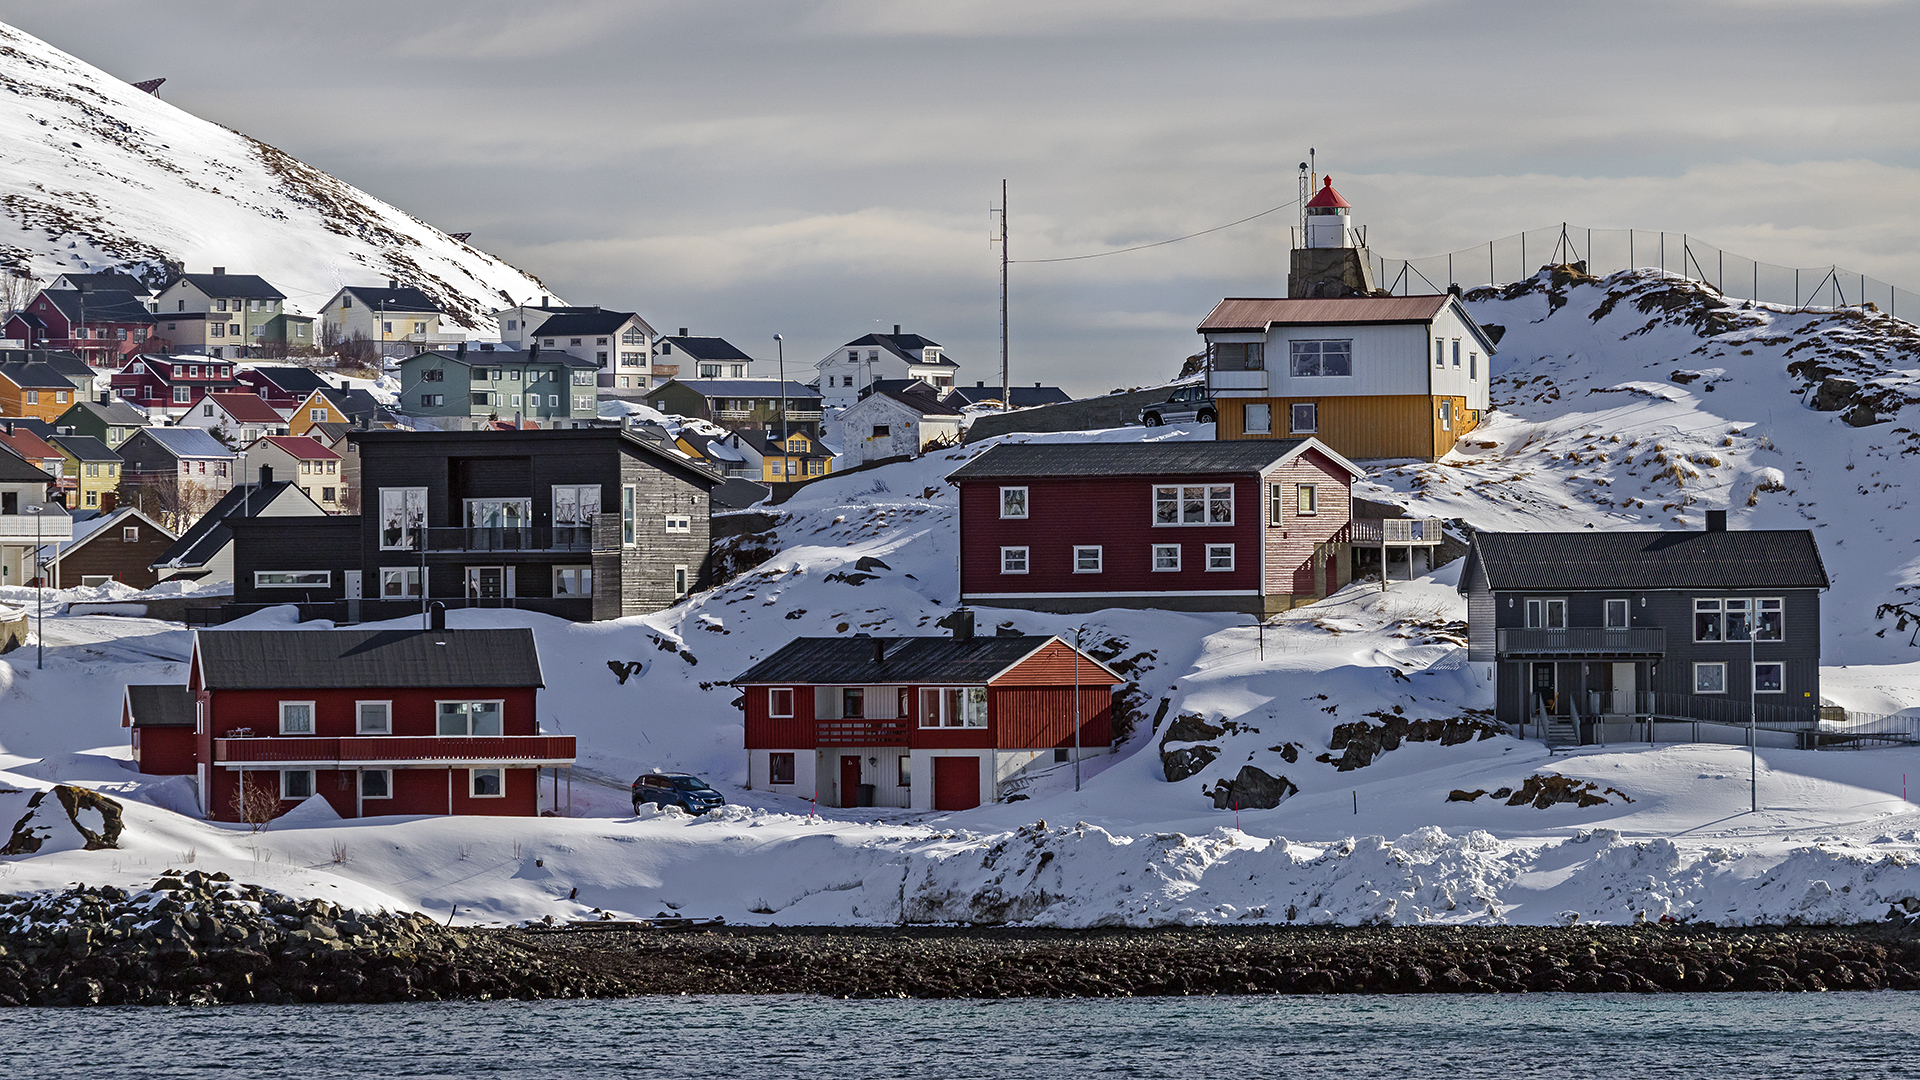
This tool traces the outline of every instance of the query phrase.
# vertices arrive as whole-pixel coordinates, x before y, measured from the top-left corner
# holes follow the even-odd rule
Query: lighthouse
[[[1292,251],[1288,279],[1289,298],[1339,298],[1371,295],[1375,290],[1370,254],[1365,244],[1364,233],[1353,225],[1352,206],[1334,187],[1330,175],[1304,205],[1301,245]],[[1308,177],[1303,163],[1302,187],[1305,191]]]

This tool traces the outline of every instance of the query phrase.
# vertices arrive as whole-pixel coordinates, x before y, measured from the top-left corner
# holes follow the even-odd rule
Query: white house
[[[72,537],[72,521],[64,508],[47,498],[54,477],[13,453],[0,449],[0,586],[21,586],[35,576],[33,553],[36,545],[69,541]]]
[[[554,350],[595,363],[598,386],[612,397],[640,400],[651,387],[664,383],[678,371],[655,363],[653,356],[657,332],[636,313],[606,310],[598,307],[548,306],[543,297],[541,305],[521,305],[496,311],[503,347],[531,352]]]
[[[334,341],[358,335],[374,342],[382,355],[405,355],[417,350],[455,346],[467,339],[463,331],[442,331],[442,313],[435,301],[419,289],[403,286],[391,278],[384,287],[343,286],[321,307],[322,333]]]
[[[197,521],[152,565],[161,581],[175,578],[209,582],[232,581],[234,573],[234,538],[227,522],[231,518],[321,516],[325,512],[292,481],[272,479],[270,473],[256,482],[234,485],[210,510]]]
[[[958,365],[948,358],[939,344],[917,334],[903,334],[897,323],[890,334],[870,334],[847,343],[814,365],[820,372],[818,383],[824,408],[830,411],[854,405],[865,389],[877,381],[921,380],[942,393],[954,387]]]
[[[223,433],[232,445],[243,446],[263,436],[288,434],[287,418],[256,394],[239,391],[206,393],[176,421],[177,426],[198,428],[213,433]]]
[[[838,449],[836,469],[855,466],[874,460],[921,453],[931,445],[955,445],[961,440],[961,410],[941,402],[939,392],[915,379],[907,382],[878,382],[867,396],[841,410],[836,417],[825,422],[826,440]]]

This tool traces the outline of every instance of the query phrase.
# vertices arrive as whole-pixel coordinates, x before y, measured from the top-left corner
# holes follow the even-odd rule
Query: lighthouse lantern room
[[[1331,176],[1324,178],[1323,187],[1305,205],[1305,246],[1309,248],[1348,248],[1361,246],[1354,232],[1351,215],[1351,205],[1333,188]]]

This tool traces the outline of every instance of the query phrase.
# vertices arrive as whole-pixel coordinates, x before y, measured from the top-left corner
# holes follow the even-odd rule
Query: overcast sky
[[[1570,4],[1401,0],[870,0],[637,2],[370,0],[246,3],[199,0],[0,0],[0,17],[129,81],[165,75],[164,99],[284,149],[539,276],[571,302],[635,309],[661,330],[725,336],[755,356],[772,358],[776,331],[803,368],[850,338],[897,323],[945,344],[967,380],[998,381],[998,255],[989,241],[1002,177],[1011,184],[1014,259],[1090,253],[1209,228],[1291,200],[1308,146],[1352,203],[1377,255],[1424,257],[1553,223],[1685,232],[1770,262],[1850,268],[1920,289],[1920,80],[1913,75],[1920,11],[1914,3],[1709,0]],[[1290,210],[1168,247],[1085,261],[1013,266],[1013,379],[1093,392],[1165,378],[1199,342],[1192,328],[1221,295],[1283,295]]]

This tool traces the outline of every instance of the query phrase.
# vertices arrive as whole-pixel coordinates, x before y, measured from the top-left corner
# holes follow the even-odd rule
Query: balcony
[[[1443,521],[1432,518],[1367,519],[1356,518],[1351,521],[1349,530],[1350,542],[1363,545],[1396,544],[1440,544],[1444,538]]]
[[[823,413],[819,410],[789,409],[786,413],[787,419],[798,421],[810,421],[821,420]]]
[[[1263,370],[1225,370],[1215,369],[1210,374],[1208,380],[1209,387],[1214,391],[1253,390],[1265,392],[1267,388],[1267,372]]]
[[[215,764],[301,765],[327,768],[356,766],[508,764],[528,766],[571,765],[575,759],[575,737],[561,736],[435,737],[397,736],[317,737],[222,738],[213,740]]]
[[[1497,654],[1500,659],[1567,659],[1602,660],[1658,659],[1664,656],[1665,632],[1663,628],[1618,628],[1575,627],[1571,628],[1503,629],[1497,631]]]
[[[721,409],[714,412],[717,420],[732,420],[739,421],[750,420],[754,413],[750,410]]]
[[[0,513],[0,541],[35,543],[65,542],[72,540],[72,522],[68,513],[49,503],[43,513]]]
[[[474,527],[438,527],[426,529],[428,553],[504,553],[589,552],[593,550],[593,525],[576,526]]]
[[[816,723],[816,746],[862,746],[903,746],[907,743],[908,723],[905,719],[842,719],[838,720],[821,720]]]

